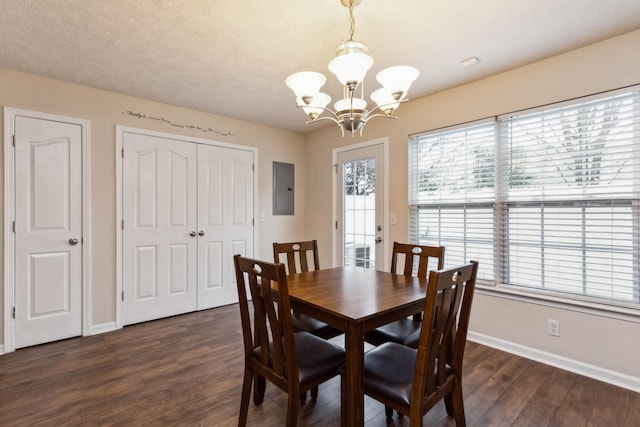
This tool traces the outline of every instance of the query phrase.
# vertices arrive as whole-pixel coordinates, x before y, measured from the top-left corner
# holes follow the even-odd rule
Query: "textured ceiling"
[[[337,101],[342,89],[327,67],[337,44],[349,36],[348,10],[335,0],[0,0],[0,66],[139,97],[304,133],[314,131],[320,124],[305,126],[306,115],[296,107],[293,94],[283,83],[292,72],[307,70],[323,72],[327,77],[326,91]],[[417,66],[421,73],[408,95],[414,98],[455,86],[640,28],[640,0],[365,0],[354,10],[356,23],[354,39],[366,43],[374,54],[375,63],[365,82],[366,95],[376,88],[375,75],[382,68],[401,64]],[[458,63],[469,56],[478,56],[480,64],[464,68]]]

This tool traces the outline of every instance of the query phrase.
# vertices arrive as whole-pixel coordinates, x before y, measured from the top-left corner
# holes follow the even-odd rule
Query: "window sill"
[[[640,323],[640,308],[632,305],[613,305],[587,300],[569,298],[560,296],[554,293],[530,289],[524,290],[518,287],[506,285],[488,285],[478,282],[476,286],[476,291],[480,294],[517,301],[563,309],[598,316],[627,321],[636,323]]]

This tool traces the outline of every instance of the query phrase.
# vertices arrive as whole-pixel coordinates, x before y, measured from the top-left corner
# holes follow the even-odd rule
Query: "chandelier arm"
[[[325,107],[320,107],[313,107],[315,108],[322,108],[322,110],[328,112],[332,116],[334,117],[319,117],[306,122],[306,124],[312,123],[319,120],[324,119],[328,119],[334,121],[339,125],[340,125],[340,120],[336,113],[330,109]],[[295,105],[299,108],[309,107],[307,105]]]
[[[340,126],[340,123],[336,118],[332,117],[325,116],[321,116],[311,120],[307,121],[306,124],[309,124],[323,120],[328,120],[333,122]]]
[[[388,115],[384,113],[378,113],[380,114],[376,114],[370,115],[372,114],[367,115],[365,122],[366,123],[368,123],[369,120],[377,117],[381,117],[391,119],[397,120],[399,118],[396,116]]]
[[[367,116],[367,118],[374,112],[378,110],[380,111],[384,111],[383,108],[389,105],[398,104],[406,102],[410,99],[406,98],[405,99],[385,104],[379,105],[372,109]],[[390,117],[397,118],[390,115],[393,114],[397,108],[397,107],[389,114],[384,113],[380,114],[375,114],[374,116],[382,115]]]

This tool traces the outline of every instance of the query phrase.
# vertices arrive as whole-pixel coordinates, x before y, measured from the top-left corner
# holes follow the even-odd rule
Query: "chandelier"
[[[364,98],[364,86],[363,81],[367,72],[373,66],[373,60],[366,45],[353,40],[355,25],[353,10],[363,0],[341,0],[342,4],[349,9],[350,21],[350,39],[342,42],[336,47],[335,56],[329,63],[328,68],[337,78],[343,86],[343,98],[334,104],[335,111],[326,108],[332,98],[327,94],[319,91],[326,82],[325,76],[319,72],[305,71],[292,74],[286,80],[286,84],[295,94],[297,103],[311,119],[306,124],[314,123],[323,120],[334,121],[341,129],[343,137],[346,130],[353,136],[358,130],[361,136],[364,125],[373,117],[398,118],[393,115],[400,103],[407,101],[406,95],[411,84],[418,77],[419,72],[416,68],[408,66],[395,66],[384,69],[377,74],[376,79],[383,86],[371,93],[370,97],[377,104],[372,110],[367,110],[367,103]],[[325,111],[329,115],[322,116]]]

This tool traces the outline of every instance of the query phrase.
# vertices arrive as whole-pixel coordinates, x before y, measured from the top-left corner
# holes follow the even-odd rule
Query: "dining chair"
[[[364,357],[364,390],[367,395],[383,403],[388,417],[392,416],[394,408],[400,414],[409,416],[409,426],[414,427],[423,426],[423,416],[436,404],[444,398],[447,413],[455,419],[456,426],[465,427],[465,422],[462,388],[462,373],[463,357],[478,267],[478,261],[472,261],[467,265],[430,272],[427,288],[423,318],[417,349],[393,342],[387,342],[368,351]]]
[[[320,270],[319,261],[317,240],[306,241],[282,243],[273,243],[274,262],[281,262],[281,256],[286,255],[285,257],[288,274],[295,274],[299,272],[309,272],[312,265],[314,270]],[[322,338],[329,339],[342,334],[343,332],[325,323],[305,314],[293,312],[293,326],[295,331],[306,331]]]
[[[291,427],[296,426],[299,407],[299,396],[338,374],[337,370],[345,360],[345,350],[337,345],[304,331],[293,332],[292,319],[285,266],[279,263],[275,264],[235,255],[234,260],[244,345],[244,373],[238,427],[246,426],[252,383],[254,387],[254,404],[259,405],[263,402],[267,379],[288,394],[286,426]],[[250,293],[254,316],[250,315],[247,287]]]
[[[426,246],[394,242],[390,272],[421,278],[427,278],[428,271],[432,269],[441,270],[444,266],[445,246]],[[365,341],[376,346],[389,341],[407,345],[417,345],[417,338],[420,332],[421,322],[421,312],[414,315],[382,326],[370,331],[365,334]],[[400,254],[404,263],[401,271],[399,265],[399,258]]]

